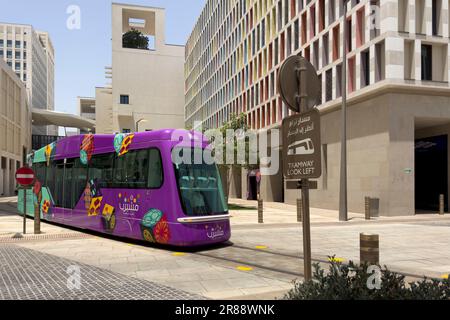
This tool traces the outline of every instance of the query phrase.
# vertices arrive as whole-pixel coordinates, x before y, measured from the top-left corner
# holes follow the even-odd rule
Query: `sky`
[[[104,86],[106,82],[104,68],[111,65],[111,3],[114,1],[106,0],[0,0],[0,22],[31,24],[35,29],[49,32],[52,41],[55,48],[55,110],[76,113],[77,96],[95,96],[95,86]],[[184,45],[205,3],[205,0],[119,0],[114,2],[166,8],[166,42],[172,44],[179,44]],[[67,21],[72,14],[67,12],[68,8],[74,5],[80,8],[80,29],[67,28]]]

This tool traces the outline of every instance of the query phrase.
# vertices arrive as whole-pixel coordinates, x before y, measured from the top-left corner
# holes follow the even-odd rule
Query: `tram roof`
[[[125,136],[132,135],[133,137],[132,143],[129,150],[142,149],[150,146],[150,142],[161,141],[170,141],[177,145],[181,142],[187,146],[191,145],[193,141],[203,141],[202,146],[206,146],[208,141],[201,133],[180,129],[163,129],[161,130],[124,134]],[[50,153],[52,159],[57,160],[67,158],[75,158],[79,157],[82,143],[86,135],[76,135],[67,137],[35,151],[33,162],[46,162],[46,153]],[[114,145],[114,139],[119,134],[93,134],[93,154],[99,154],[115,152]]]

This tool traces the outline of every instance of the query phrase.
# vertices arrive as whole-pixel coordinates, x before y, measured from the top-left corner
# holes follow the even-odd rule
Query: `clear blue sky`
[[[0,0],[0,21],[13,23],[30,24],[36,29],[49,32],[55,49],[55,104],[57,110],[76,113],[76,96],[95,96],[95,86],[101,86],[105,84],[104,67],[111,64],[111,3],[115,2],[160,7],[166,8],[166,42],[173,44],[180,44],[184,45],[203,7],[205,0],[124,0],[118,1],[100,0]],[[81,30],[70,30],[65,26],[69,15],[65,12],[70,5],[78,5],[81,10]]]

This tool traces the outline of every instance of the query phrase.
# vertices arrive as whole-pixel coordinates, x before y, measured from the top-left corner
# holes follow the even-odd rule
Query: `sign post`
[[[27,166],[26,165],[23,167],[19,168],[16,172],[15,176],[16,178],[16,182],[20,185],[20,189],[23,190],[24,194],[23,217],[23,234],[26,234],[26,223],[27,201],[27,191],[29,186],[33,185],[35,179],[35,175],[33,170]]]
[[[284,176],[288,182],[295,181],[301,190],[303,238],[304,272],[305,281],[310,281],[312,278],[311,255],[310,216],[309,196],[310,179],[320,178],[321,174],[321,152],[320,129],[320,114],[314,107],[317,103],[320,90],[320,82],[315,69],[305,58],[298,56],[292,56],[285,61],[280,70],[279,81],[279,91],[283,100],[292,111],[300,113],[284,119],[282,124],[283,134],[283,160]]]

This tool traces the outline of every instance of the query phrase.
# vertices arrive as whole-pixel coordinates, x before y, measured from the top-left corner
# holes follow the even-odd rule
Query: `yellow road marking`
[[[176,256],[185,256],[186,254],[182,252],[175,252],[171,255]]]
[[[257,249],[260,249],[261,250],[269,248],[267,246],[259,245],[254,247]]]
[[[239,266],[235,269],[242,271],[249,271],[253,270],[253,268],[245,266]]]

